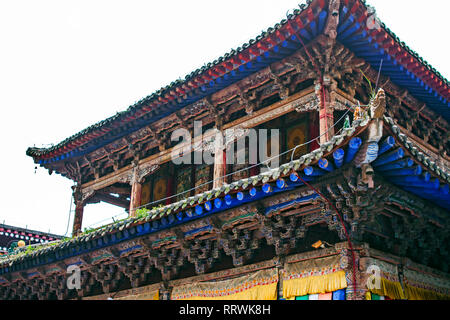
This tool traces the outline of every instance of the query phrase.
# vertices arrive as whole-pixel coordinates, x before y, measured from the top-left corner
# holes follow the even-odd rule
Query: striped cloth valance
[[[408,300],[450,300],[450,279],[435,275],[431,275],[419,272],[406,268],[405,267],[404,274],[405,289]]]
[[[334,256],[286,264],[286,265],[282,273],[283,285],[283,298],[288,299],[295,297],[304,296],[308,295],[330,293],[347,287],[346,275],[340,262],[340,255],[334,255]]]
[[[171,299],[174,300],[277,300],[277,294],[278,273],[276,268],[273,268],[254,272],[237,278],[219,281],[201,282],[181,285],[173,288]]]

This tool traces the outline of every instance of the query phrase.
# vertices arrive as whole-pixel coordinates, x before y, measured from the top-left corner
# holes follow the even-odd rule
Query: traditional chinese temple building
[[[143,99],[127,109],[76,134],[50,148],[28,148],[27,153],[39,166],[77,182],[73,192],[76,210],[72,239],[28,254],[0,260],[0,299],[251,299],[339,300],[390,299],[447,299],[450,294],[449,260],[450,160],[449,153],[450,89],[448,81],[383,24],[378,24],[373,9],[360,0],[314,0],[301,5],[282,21],[242,46]],[[204,130],[215,128],[225,133],[227,129],[280,129],[280,166],[267,170],[265,165],[233,164],[223,161],[226,149],[216,149],[212,165],[175,165],[171,157],[190,146],[170,139],[172,132],[181,128],[193,131],[194,121],[202,121]],[[104,201],[128,209],[129,218],[89,232],[82,233],[84,205]],[[81,269],[81,290],[66,287],[67,268],[74,265]],[[189,155],[212,147],[204,140],[196,141]]]

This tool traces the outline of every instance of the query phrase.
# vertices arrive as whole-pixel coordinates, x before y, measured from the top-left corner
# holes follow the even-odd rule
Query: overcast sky
[[[127,108],[135,102],[237,47],[284,19],[287,11],[296,8],[302,0],[242,0],[102,1],[41,1],[0,0],[0,109],[1,113],[0,202],[0,222],[65,235],[68,224],[72,181],[39,168],[36,173],[33,160],[25,155],[27,147],[55,144],[93,124]],[[379,18],[408,45],[419,54],[449,80],[450,74],[450,62],[448,58],[448,16],[450,0],[370,0],[369,4],[375,6]],[[104,204],[96,204],[85,207],[83,227],[108,223],[110,217],[124,212],[120,208]],[[69,235],[73,226],[70,219]]]

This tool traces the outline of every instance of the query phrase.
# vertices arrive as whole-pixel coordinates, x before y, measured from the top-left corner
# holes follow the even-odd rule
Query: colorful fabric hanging
[[[319,300],[319,294],[311,294],[308,296],[308,300]]]
[[[419,288],[407,285],[405,287],[406,295],[409,301],[410,300],[450,300],[450,295],[441,293],[436,291]]]
[[[256,272],[236,278],[227,280],[195,283],[186,284],[173,288],[171,300],[277,300],[277,294],[278,272],[276,268],[272,268]]]
[[[304,296],[309,294],[330,293],[338,290],[347,288],[347,283],[345,275],[345,271],[341,269],[339,255],[289,264],[288,263],[283,271],[283,297],[288,298],[295,296]]]
[[[332,300],[332,298],[333,294],[331,293],[326,293],[322,294],[319,294],[319,299],[317,300]]]
[[[388,296],[392,299],[399,300],[405,299],[404,293],[400,283],[395,281],[391,281],[387,279],[382,277],[380,280],[381,288],[379,289],[370,289],[370,292],[380,296]]]
[[[346,300],[346,290],[344,289],[340,289],[342,290],[338,290],[334,292],[333,291],[333,295],[332,300]]]
[[[385,300],[384,296],[382,296],[375,294],[372,293],[371,296],[371,300]]]
[[[343,289],[331,293],[319,294],[318,295],[318,300],[346,300],[346,291],[347,290]],[[285,300],[309,300],[309,297],[312,296],[314,300],[316,296],[317,295],[307,295],[303,296],[298,296],[294,298],[282,299]]]

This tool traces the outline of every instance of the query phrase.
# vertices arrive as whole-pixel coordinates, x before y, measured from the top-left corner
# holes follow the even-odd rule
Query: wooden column
[[[136,180],[134,178],[131,185],[132,186],[130,202],[129,217],[135,217],[136,215],[136,210],[141,204],[142,184]]]
[[[326,82],[322,85],[319,81],[316,81],[316,94],[320,102],[319,109],[319,118],[320,140],[320,144],[326,143],[334,136],[335,132],[333,127],[334,123],[334,115],[333,110],[331,106],[330,99],[330,92]]]
[[[220,134],[216,135],[216,138],[221,137],[222,141],[215,144],[214,155],[213,183],[213,189],[218,188],[224,185],[225,181],[224,177],[226,173],[226,146],[225,148],[227,142],[223,134],[223,122],[224,120],[221,114],[216,114],[215,122],[216,124],[216,128]]]
[[[225,177],[226,171],[226,152],[223,150],[216,150],[214,162],[214,170],[213,177],[214,181],[213,185],[213,189],[218,188],[219,188],[224,184],[225,180],[224,175]]]
[[[138,165],[138,160],[135,160],[133,169],[131,173],[126,176],[125,181],[129,183],[132,187],[130,199],[129,217],[136,217],[136,209],[140,207],[141,205],[142,185],[144,181],[145,177],[154,172],[160,168],[159,164],[153,163],[147,163],[143,165]]]
[[[86,200],[94,194],[93,190],[86,192],[86,189],[84,193],[83,192],[80,186],[76,186],[72,187],[75,206],[75,213],[73,225],[72,237],[75,237],[82,233],[82,223],[83,217],[84,207],[86,204]]]
[[[75,209],[75,213],[73,226],[72,237],[75,237],[82,233],[82,224],[84,208],[85,203],[82,201],[76,201],[75,204],[76,205]]]

